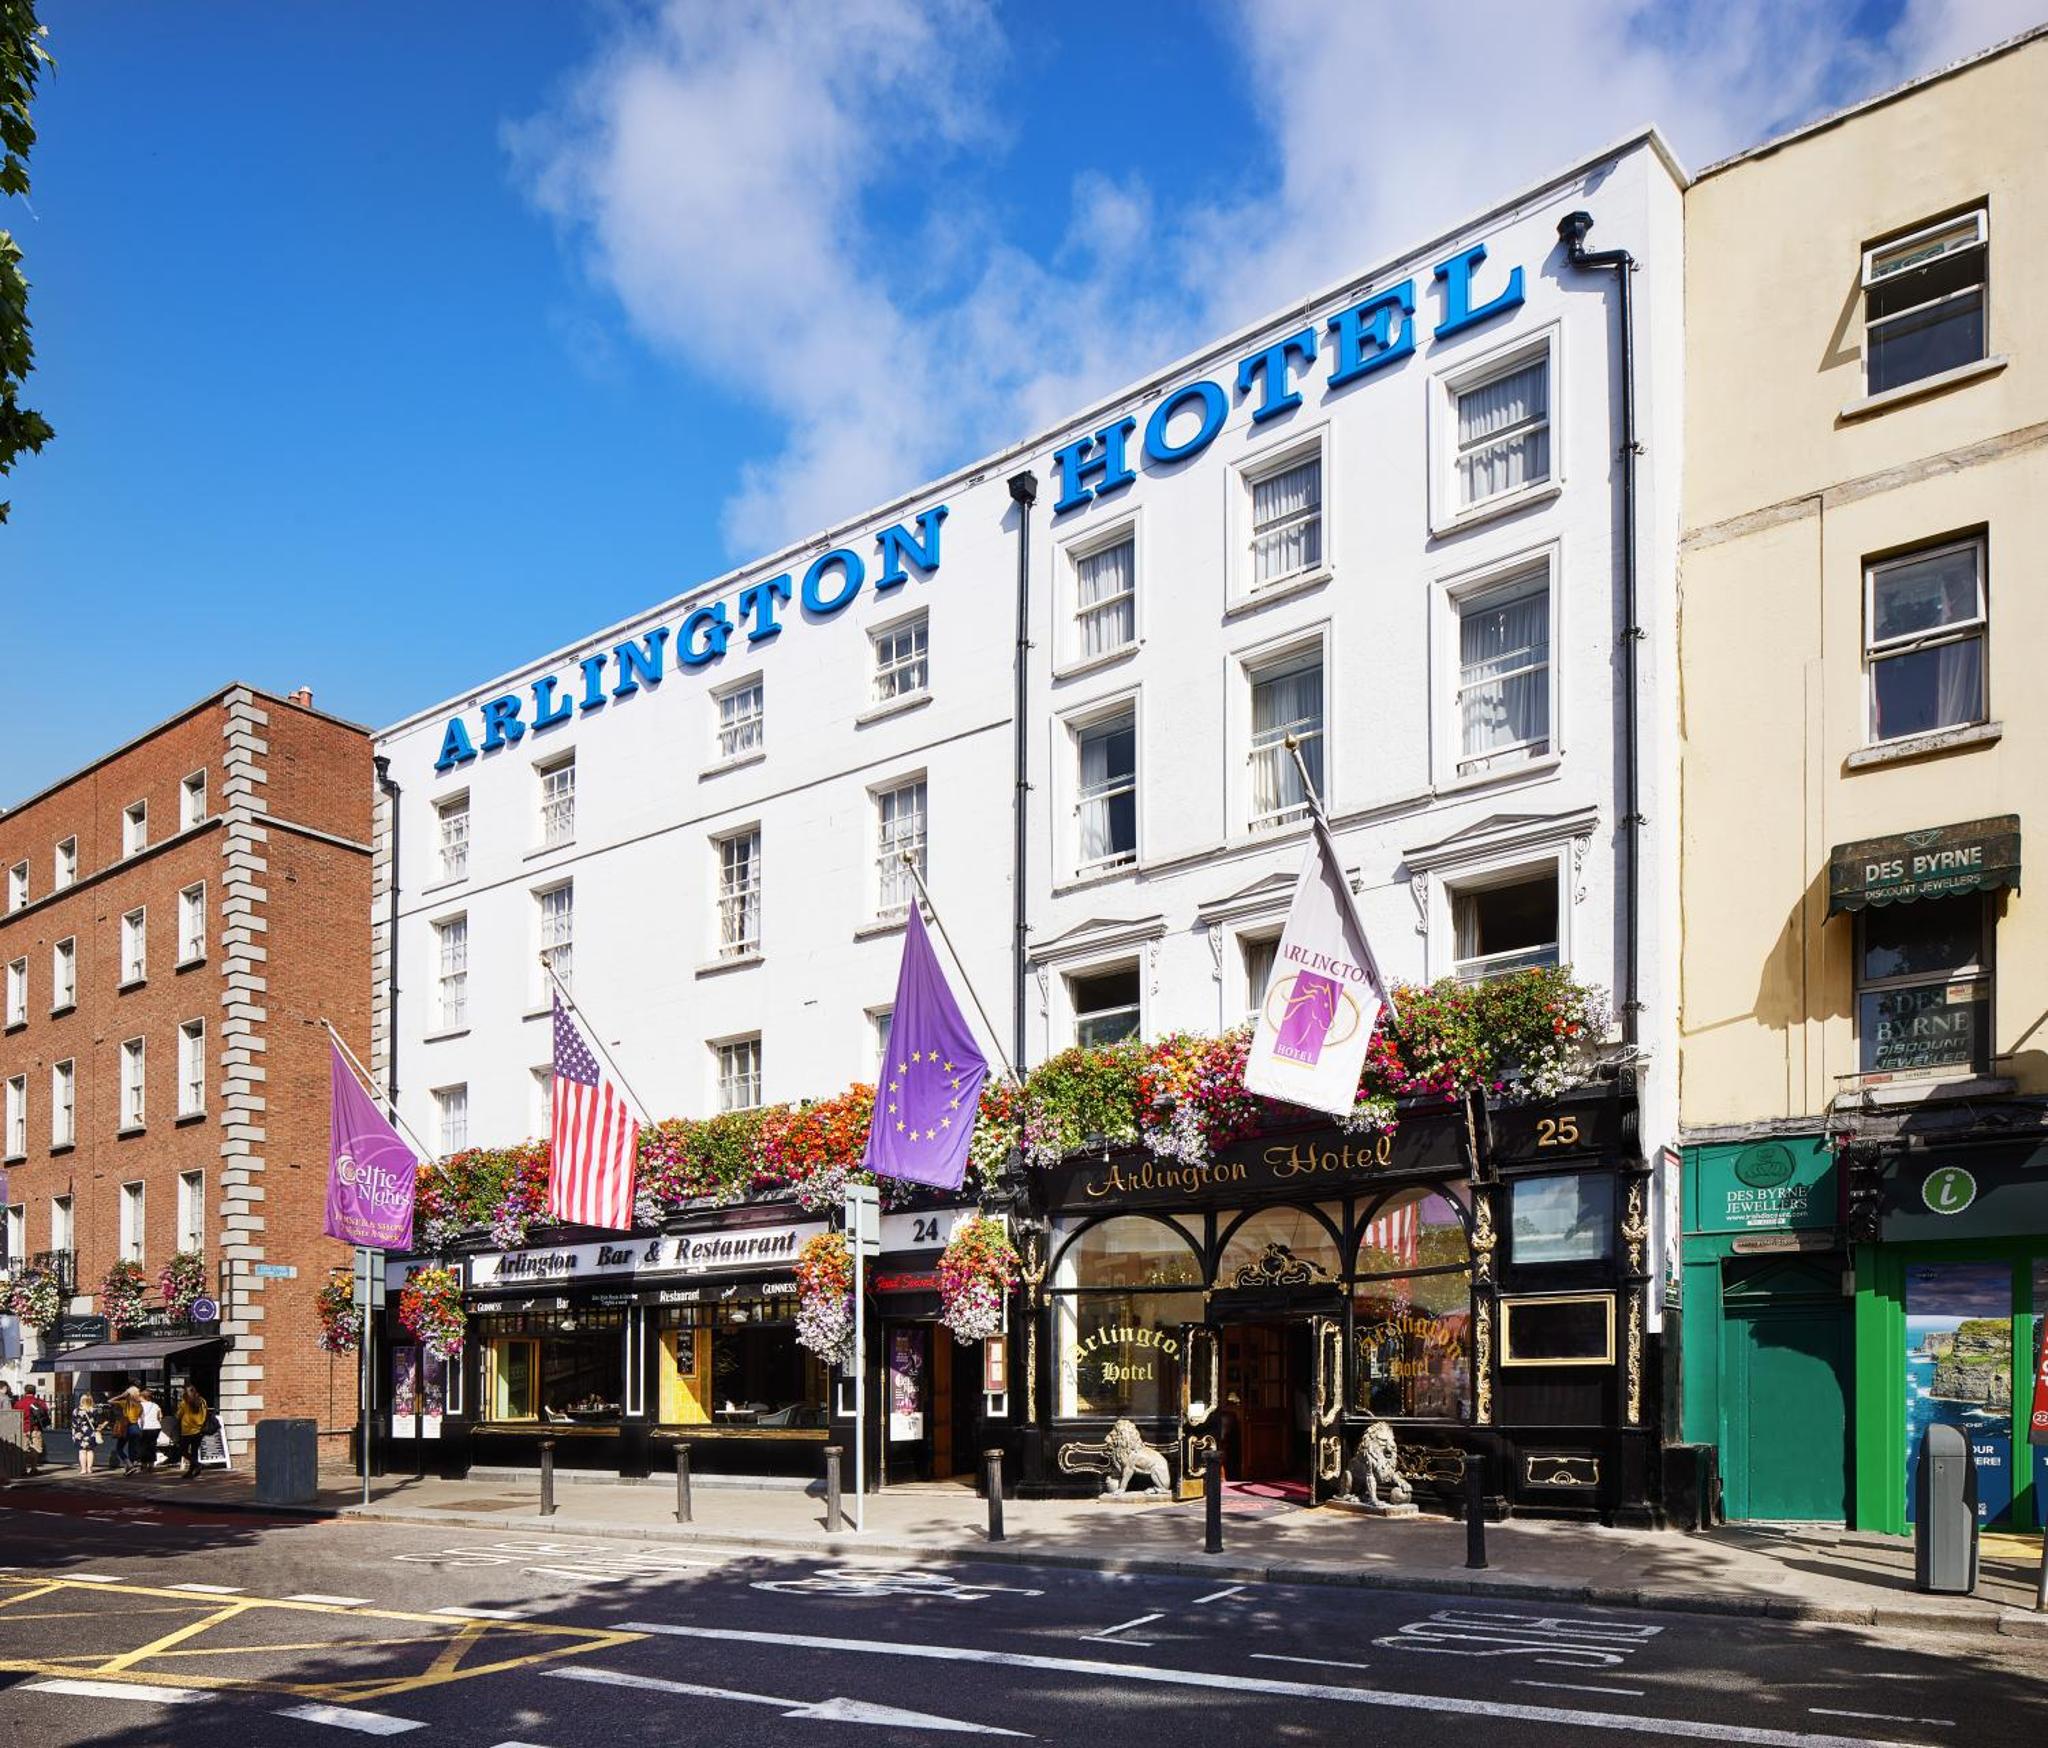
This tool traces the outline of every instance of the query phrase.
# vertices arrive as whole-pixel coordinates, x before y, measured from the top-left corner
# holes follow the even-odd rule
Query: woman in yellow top
[[[200,1442],[210,1416],[209,1404],[195,1386],[187,1383],[175,1407],[175,1420],[180,1454],[184,1462],[184,1477],[191,1478],[197,1474]]]

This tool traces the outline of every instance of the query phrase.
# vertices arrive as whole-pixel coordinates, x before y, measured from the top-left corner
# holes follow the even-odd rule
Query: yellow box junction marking
[[[285,1694],[316,1699],[362,1701],[393,1696],[635,1642],[647,1635],[635,1632],[531,1622],[464,1619],[398,1610],[305,1603],[250,1596],[225,1599],[140,1584],[104,1583],[0,1575],[0,1606],[13,1620],[90,1619],[118,1622],[145,1615],[180,1614],[186,1623],[128,1650],[0,1659],[0,1671],[73,1679],[111,1676],[161,1687]],[[224,1675],[152,1667],[173,1660],[240,1655],[253,1658],[311,1652],[415,1646],[439,1646],[427,1668],[415,1674],[320,1681],[303,1681]],[[345,1638],[206,1645],[190,1642],[235,1623],[334,1616],[424,1628],[422,1632]],[[69,1592],[101,1598],[130,1597],[168,1606],[41,1612],[17,1606]],[[524,1643],[535,1648],[478,1662],[463,1661],[487,1639],[508,1649]]]

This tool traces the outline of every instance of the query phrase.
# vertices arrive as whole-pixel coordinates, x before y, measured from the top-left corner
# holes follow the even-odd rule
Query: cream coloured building
[[[1687,192],[1687,394],[1680,616],[1682,800],[1681,1120],[1686,1141],[1683,1437],[1719,1447],[1729,1516],[1836,1519],[1894,1532],[1908,1526],[1914,1449],[1929,1420],[1959,1425],[1976,1453],[1983,1517],[2039,1524],[2048,1496],[2048,1463],[2026,1444],[2023,1388],[2036,1318],[2048,1310],[2048,909],[2021,891],[2021,848],[2048,814],[2048,225],[2048,32],[2041,30],[1703,171]]]

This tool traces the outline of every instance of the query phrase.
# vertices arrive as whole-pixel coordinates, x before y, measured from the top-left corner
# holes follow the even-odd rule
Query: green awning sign
[[[1829,864],[1829,915],[1889,904],[1941,898],[2020,885],[2020,819],[2015,814],[1836,845]]]

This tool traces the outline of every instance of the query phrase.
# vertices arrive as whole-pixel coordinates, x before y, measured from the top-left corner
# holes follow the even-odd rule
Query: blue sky
[[[229,679],[314,690],[321,706],[376,726],[961,462],[1648,119],[1692,165],[2024,28],[2038,0],[1729,0],[1710,9],[1607,0],[1434,9],[1364,0],[1191,0],[1122,6],[964,0],[441,1],[431,6],[44,0],[57,66],[38,103],[33,201],[0,203],[27,259],[39,364],[28,393],[58,436],[0,486],[15,508],[0,536],[0,641],[11,705],[0,741],[0,804],[18,800]]]

